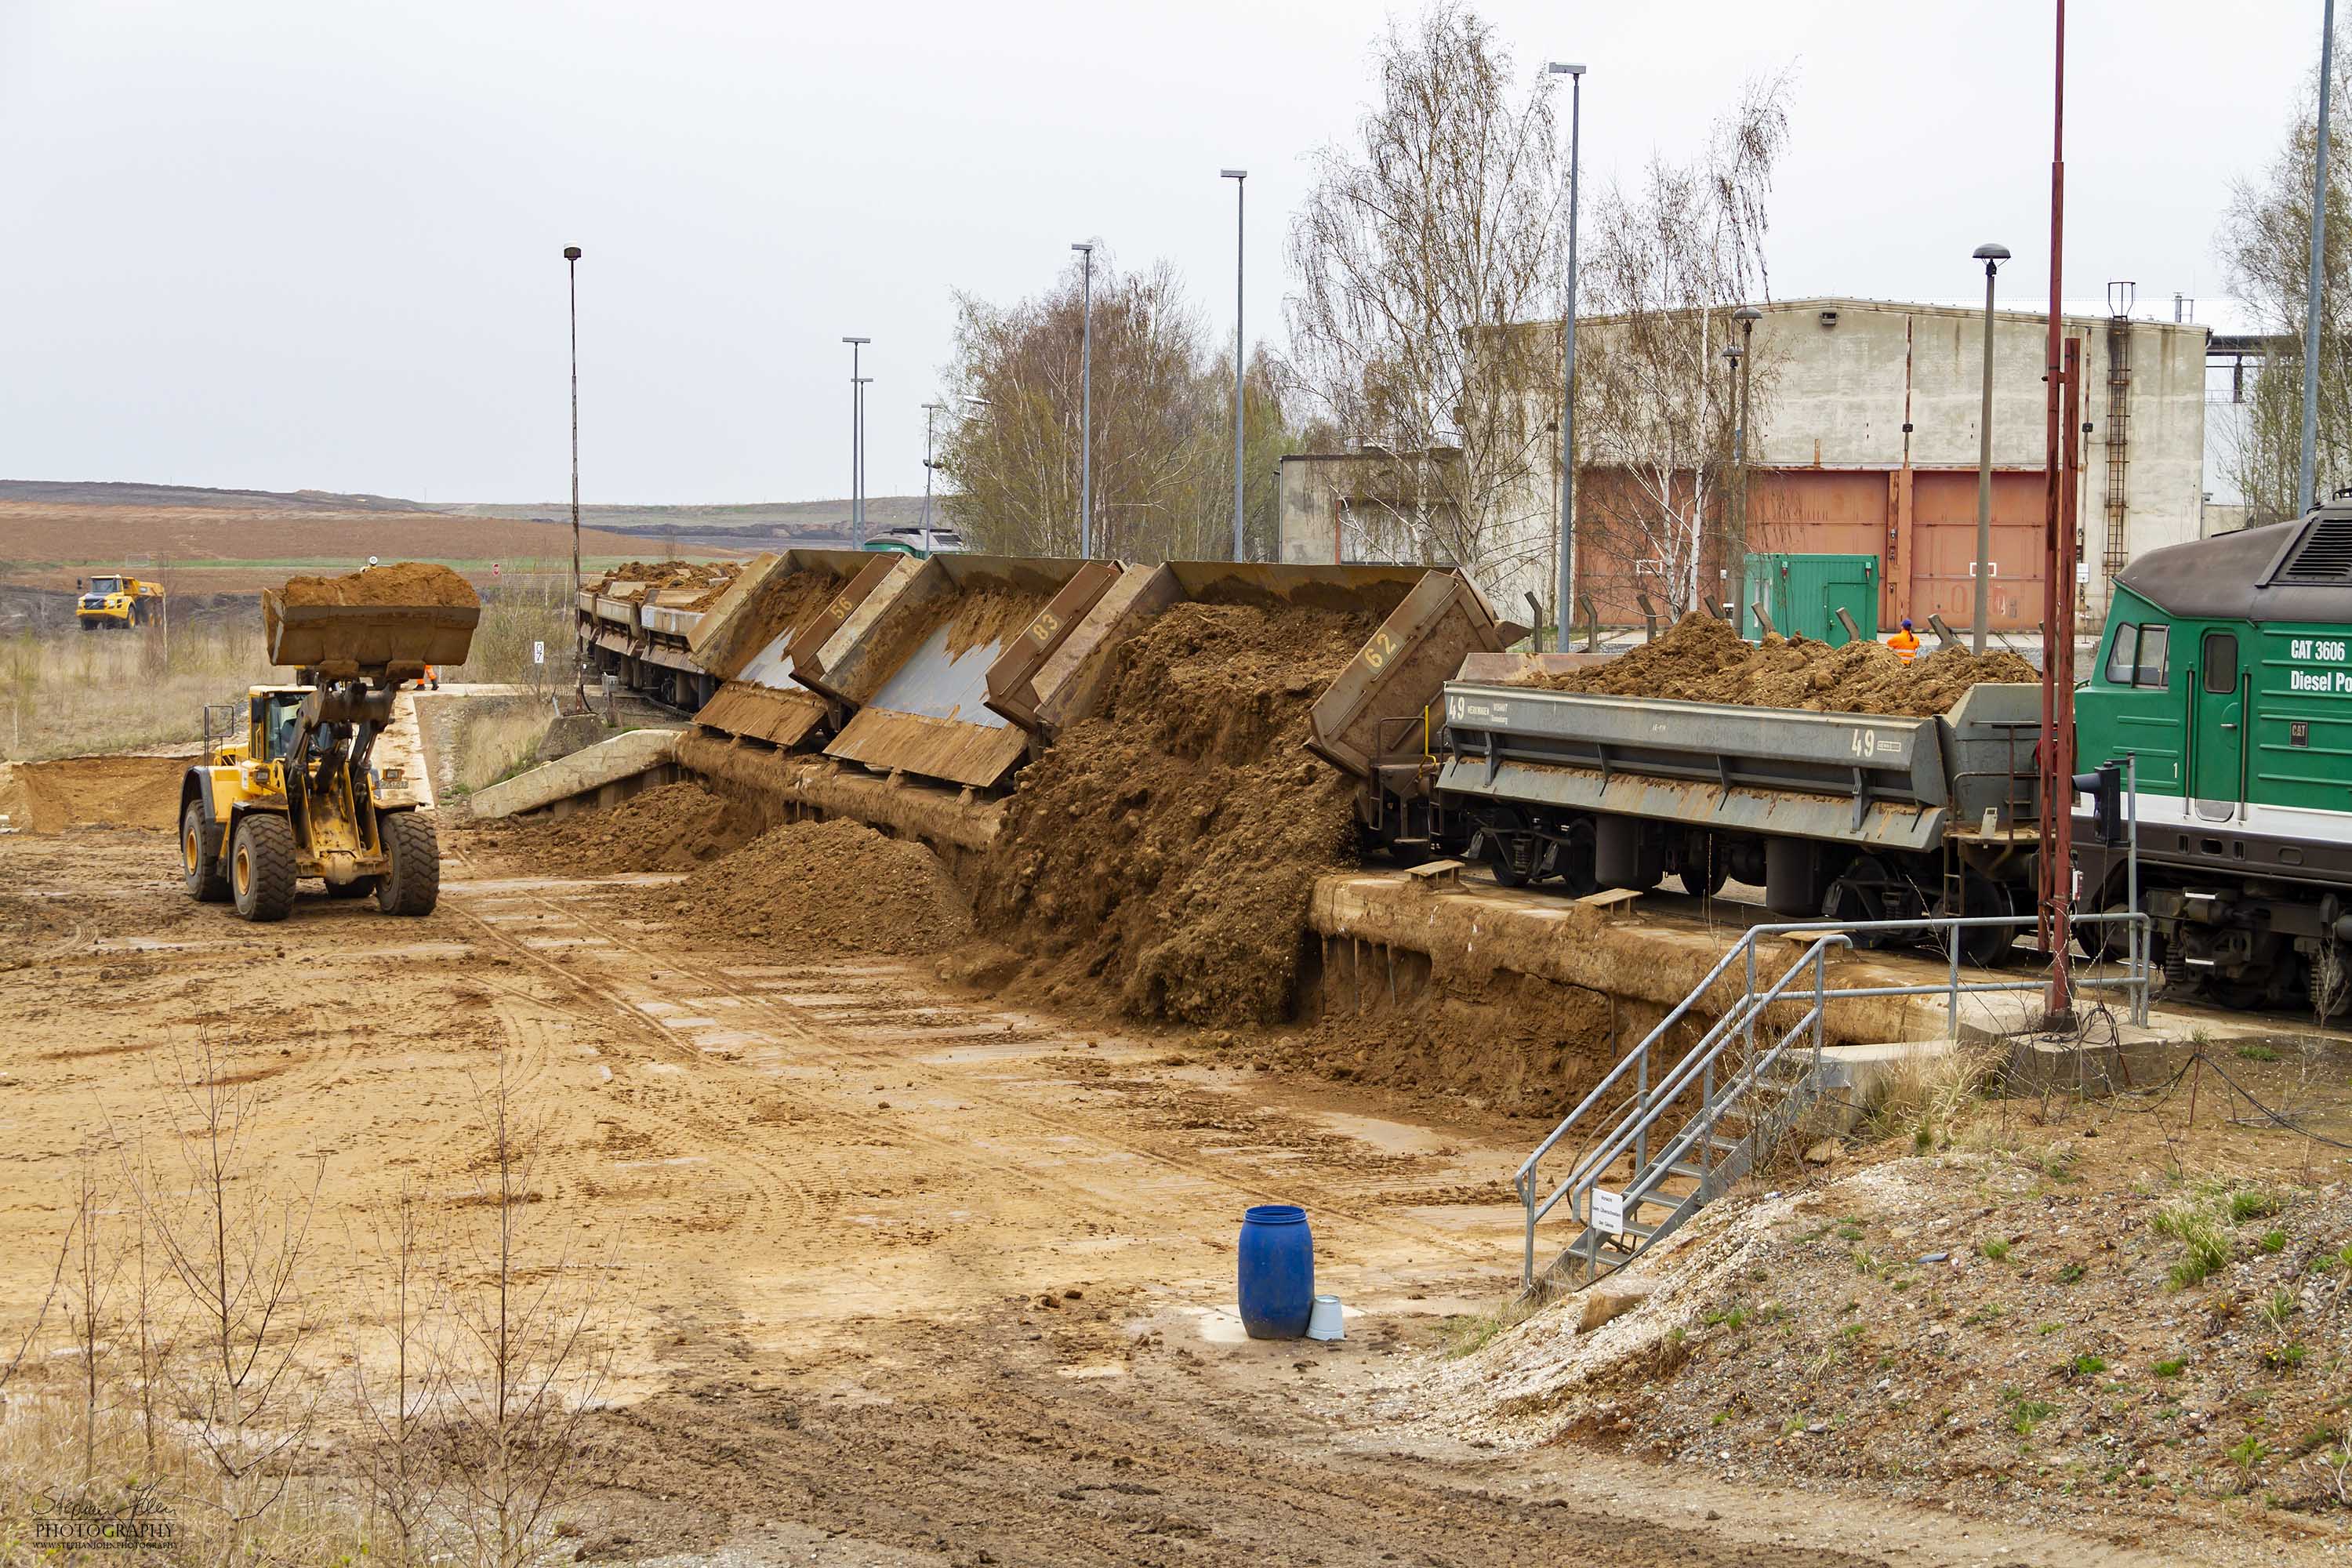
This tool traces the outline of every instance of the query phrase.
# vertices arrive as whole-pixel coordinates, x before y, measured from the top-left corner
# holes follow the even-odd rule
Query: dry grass
[[[1992,1078],[2001,1057],[2000,1048],[1962,1045],[1947,1049],[1925,1047],[1909,1051],[1879,1072],[1865,1085],[1863,1104],[1865,1133],[1874,1139],[1904,1137],[1914,1152],[1923,1154],[1950,1145],[1956,1123]]]
[[[132,633],[65,631],[45,635],[25,632],[0,643],[0,759],[26,760],[193,744],[200,740],[204,704],[242,700],[246,688],[278,678],[264,659],[257,628],[207,624],[190,629],[151,628]]]
[[[507,702],[495,699],[480,699],[468,702],[468,709],[488,709],[480,712],[469,712],[459,736],[454,771],[457,792],[471,793],[509,776],[534,762],[537,748],[550,728],[551,710],[546,703],[535,698]]]

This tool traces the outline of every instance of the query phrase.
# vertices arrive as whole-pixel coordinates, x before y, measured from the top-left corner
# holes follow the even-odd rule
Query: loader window
[[[90,580],[90,592],[101,595],[113,595],[121,592],[121,580],[118,577],[95,577]]]
[[[278,694],[262,699],[262,719],[263,761],[282,761],[291,748],[302,700],[300,694]]]

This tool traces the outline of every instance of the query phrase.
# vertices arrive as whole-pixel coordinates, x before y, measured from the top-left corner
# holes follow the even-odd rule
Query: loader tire
[[[292,910],[297,882],[297,862],[290,824],[274,812],[256,811],[240,817],[233,828],[229,848],[229,885],[237,914],[249,921],[265,922],[284,920]]]
[[[184,885],[188,896],[199,902],[215,903],[228,900],[231,893],[219,855],[211,845],[213,824],[200,799],[189,803],[182,817],[181,837],[184,863]]]
[[[439,868],[436,838],[431,823],[413,811],[404,810],[382,816],[382,837],[390,868],[381,878],[374,891],[381,910],[388,914],[415,916],[430,914],[437,900]]]

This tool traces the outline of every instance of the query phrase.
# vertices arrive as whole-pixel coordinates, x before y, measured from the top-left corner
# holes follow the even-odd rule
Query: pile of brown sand
[[[726,856],[752,838],[755,827],[740,808],[692,782],[677,782],[644,791],[606,810],[580,812],[554,821],[490,820],[467,830],[467,852],[512,870],[577,876],[691,869]]]
[[[0,763],[0,815],[8,817],[7,827],[19,833],[58,834],[78,827],[124,827],[173,831],[178,824],[182,782],[192,757],[105,755],[32,763]]]
[[[1978,656],[1958,646],[1922,655],[1907,665],[1884,643],[1862,639],[1835,647],[1811,639],[1767,637],[1760,645],[1744,642],[1727,622],[1693,612],[1657,639],[1607,663],[1555,674],[1533,674],[1518,682],[1554,689],[1826,711],[1926,717],[1947,712],[1972,686],[1986,682],[2036,682],[2040,677],[2026,660],[2005,650]]]
[[[734,561],[699,562],[671,560],[652,563],[633,562],[615,567],[584,586],[591,592],[614,597],[615,589],[624,590],[619,595],[634,601],[656,594],[682,590],[691,591],[691,598],[672,607],[693,609],[707,608],[731,584],[741,567]]]
[[[279,591],[280,602],[290,606],[420,605],[476,607],[481,603],[474,588],[454,570],[435,563],[405,562],[372,567],[342,576],[296,576],[289,579]]]
[[[1354,860],[1353,783],[1304,752],[1307,708],[1374,630],[1375,617],[1307,609],[1178,604],[1118,647],[1097,715],[1068,728],[1023,777],[983,874],[979,906],[988,933],[1044,961],[1043,977],[1060,1000],[1107,992],[1131,1016],[1208,1024],[1269,1022],[1286,1016],[1306,945],[1305,924],[1315,878]]]
[[[656,909],[703,936],[724,942],[750,942],[798,951],[852,952],[909,955],[939,952],[965,942],[972,932],[969,906],[939,858],[922,845],[890,837],[848,819],[782,824],[654,897]]]

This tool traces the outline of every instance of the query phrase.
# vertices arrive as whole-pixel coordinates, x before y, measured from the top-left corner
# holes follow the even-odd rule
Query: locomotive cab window
[[[2207,633],[2203,642],[2203,688],[2206,692],[2218,695],[2236,692],[2238,686],[2238,639],[2233,632],[2214,631]]]
[[[2106,667],[2106,679],[2112,685],[2160,688],[2168,684],[2168,626],[2162,624],[2137,625],[2126,623],[2116,627]]]

